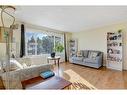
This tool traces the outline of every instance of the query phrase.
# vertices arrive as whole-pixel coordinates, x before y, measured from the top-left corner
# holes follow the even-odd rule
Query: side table
[[[59,67],[60,63],[59,65],[60,61],[59,63],[60,59],[60,56],[57,56],[53,57],[48,57],[47,60],[48,64],[50,60],[54,60],[55,66],[57,63],[58,67],[58,75],[59,73]],[[57,61],[57,62],[56,63],[56,61]]]

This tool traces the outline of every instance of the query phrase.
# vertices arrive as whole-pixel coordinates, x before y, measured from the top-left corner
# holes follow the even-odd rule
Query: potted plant
[[[51,53],[51,57],[55,57],[56,52],[60,52],[59,53],[63,52],[64,48],[62,44],[60,43],[56,43],[55,45],[54,52]]]

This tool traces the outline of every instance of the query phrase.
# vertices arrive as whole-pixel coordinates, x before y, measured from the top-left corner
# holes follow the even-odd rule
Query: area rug
[[[70,89],[75,90],[84,90],[82,89],[94,90],[98,88],[95,87],[86,80],[80,76],[80,75],[73,71],[73,70],[70,69],[63,72],[69,76],[69,80],[72,84],[70,88]]]

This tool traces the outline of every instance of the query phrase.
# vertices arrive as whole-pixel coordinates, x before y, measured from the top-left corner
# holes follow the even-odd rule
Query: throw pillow
[[[82,57],[83,55],[84,54],[80,51],[77,52],[77,57]]]
[[[27,68],[28,66],[24,63],[22,63],[23,68]]]
[[[10,59],[10,65],[6,64],[5,63],[3,67],[6,72],[8,68],[9,68],[9,71],[18,70],[19,69],[23,69],[23,67],[18,61],[14,59]],[[11,67],[9,67],[9,66],[10,66]]]
[[[95,59],[97,57],[98,53],[96,52],[90,52],[89,57],[90,58]]]

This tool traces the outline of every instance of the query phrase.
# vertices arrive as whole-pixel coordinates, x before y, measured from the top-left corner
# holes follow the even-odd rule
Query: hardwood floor
[[[56,74],[66,79],[67,80],[69,80],[71,76],[72,81],[75,78],[81,77],[80,80],[81,78],[84,79],[85,82],[87,82],[95,88],[98,89],[127,89],[127,71],[120,71],[107,69],[104,67],[100,67],[102,68],[96,69],[92,68],[78,65],[76,65],[69,63],[60,63],[60,65],[59,74],[58,71],[57,65],[54,65],[54,70]],[[71,71],[70,75],[67,74],[66,71]],[[0,84],[0,89],[2,89],[1,85]],[[73,76],[75,77],[72,77]]]
[[[73,72],[77,73],[77,75],[81,76],[84,80],[88,82],[96,88],[99,89],[127,89],[127,71],[120,71],[107,69],[104,67],[100,67],[102,68],[96,69],[92,68],[79,65],[77,65],[69,63],[61,63],[60,66],[59,72],[59,76],[60,76],[68,80],[70,79],[68,77],[65,73],[65,71],[70,70],[75,71]],[[55,74],[58,74],[58,71],[57,66],[54,66],[55,69],[53,70],[57,73]]]

